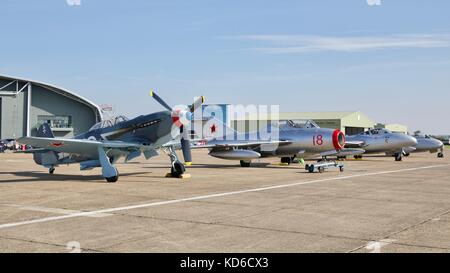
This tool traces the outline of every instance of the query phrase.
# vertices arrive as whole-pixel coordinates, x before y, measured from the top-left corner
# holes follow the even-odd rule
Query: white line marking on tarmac
[[[49,222],[81,217],[86,217],[94,215],[111,213],[137,209],[154,207],[179,203],[209,199],[213,198],[244,194],[246,193],[259,192],[277,189],[287,188],[324,182],[344,180],[354,178],[373,176],[397,173],[416,171],[430,169],[445,167],[449,167],[450,164],[446,164],[442,165],[436,165],[423,167],[403,169],[397,170],[380,172],[338,177],[317,180],[272,186],[258,188],[238,191],[228,192],[180,199],[151,203],[106,209],[88,212],[83,212],[67,215],[43,218],[26,221],[3,224],[0,225],[0,229],[3,229],[33,224]]]
[[[66,215],[70,215],[82,213],[82,211],[72,210],[63,209],[57,208],[52,208],[36,206],[29,206],[19,205],[9,204],[5,204],[4,206],[16,208],[20,210],[30,211],[43,212]],[[89,215],[85,217],[100,218],[105,217],[112,216],[112,214],[95,214],[93,215]]]

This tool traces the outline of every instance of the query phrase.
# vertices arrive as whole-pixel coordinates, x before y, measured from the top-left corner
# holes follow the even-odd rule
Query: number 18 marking
[[[323,135],[314,135],[313,138],[313,145],[315,146],[317,146],[315,145],[320,146],[324,144]]]

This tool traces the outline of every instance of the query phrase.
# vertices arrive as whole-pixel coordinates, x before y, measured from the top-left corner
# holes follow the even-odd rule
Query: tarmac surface
[[[449,158],[439,159],[433,154],[418,154],[405,158],[403,162],[395,162],[393,158],[377,157],[345,161],[345,172],[340,173],[338,169],[331,169],[322,174],[309,174],[299,165],[279,166],[276,159],[263,160],[251,168],[242,168],[235,162],[210,158],[205,151],[194,151],[196,164],[188,169],[193,178],[182,179],[163,178],[170,168],[168,156],[160,156],[152,160],[118,165],[121,176],[118,183],[109,184],[100,176],[100,169],[80,173],[78,165],[58,167],[54,175],[49,175],[46,169],[34,164],[30,155],[5,153],[0,155],[0,252],[239,252],[321,252],[450,252],[450,162]]]

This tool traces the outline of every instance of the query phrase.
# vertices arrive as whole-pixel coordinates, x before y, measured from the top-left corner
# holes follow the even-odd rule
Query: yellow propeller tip
[[[192,162],[185,162],[185,166],[191,166],[192,164]]]
[[[202,103],[204,103],[206,99],[205,100],[205,96],[200,97],[202,98]]]
[[[152,98],[154,93],[152,89],[150,92],[150,95]]]

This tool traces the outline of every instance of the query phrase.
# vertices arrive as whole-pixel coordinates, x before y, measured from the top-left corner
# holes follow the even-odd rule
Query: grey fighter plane
[[[443,142],[428,135],[419,134],[415,134],[413,138],[416,138],[418,143],[416,146],[412,147],[408,147],[404,148],[407,157],[411,153],[427,152],[434,153],[438,153],[438,158],[443,158],[444,156],[444,146]]]
[[[396,161],[402,161],[404,155],[406,154],[404,150],[405,147],[413,147],[418,144],[417,140],[413,137],[405,134],[393,133],[386,129],[373,129],[357,135],[351,136],[347,136],[347,142],[345,146],[347,148],[361,148],[365,150],[365,154],[379,154],[383,153],[389,156],[394,156]],[[362,158],[362,155],[356,155],[355,158]]]
[[[189,139],[184,128],[190,125],[193,112],[202,105],[205,97],[200,97],[189,107],[183,108],[172,108],[155,93],[151,91],[151,96],[168,110],[147,115],[140,116],[131,120],[124,117],[118,117],[111,120],[105,120],[95,125],[87,132],[77,136],[73,139],[55,138],[48,124],[44,124],[39,128],[37,137],[24,137],[17,140],[22,144],[30,145],[35,148],[27,152],[34,154],[34,162],[47,168],[52,175],[58,165],[80,163],[80,170],[88,170],[101,166],[103,177],[109,182],[117,182],[120,174],[114,164],[121,158],[125,158],[125,163],[143,155],[148,159],[157,156],[159,151],[164,151],[169,154],[171,161],[171,174],[177,177],[185,173],[185,168],[178,158],[172,146],[168,145],[175,137],[181,138],[182,143],[178,142],[183,152],[184,158],[187,163],[192,162],[191,147]]]
[[[227,127],[216,121],[211,127],[212,132],[221,127],[225,127],[226,134],[222,134],[218,136],[203,140],[194,144],[194,148],[204,148],[210,150],[209,155],[218,158],[228,160],[239,160],[242,167],[250,167],[252,160],[271,157],[280,157],[282,163],[291,164],[296,158],[307,159],[327,158],[333,156],[345,156],[350,155],[361,154],[365,151],[361,149],[344,149],[346,141],[344,133],[339,130],[327,129],[321,128],[311,121],[307,121],[303,124],[299,124],[292,121],[273,127],[272,130],[277,130],[278,136],[274,139],[264,137],[268,132],[245,133],[247,134],[238,133],[231,128]]]

